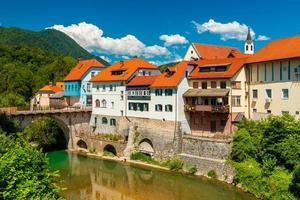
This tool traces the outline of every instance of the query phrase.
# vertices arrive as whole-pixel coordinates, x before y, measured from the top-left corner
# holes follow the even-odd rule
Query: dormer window
[[[121,75],[125,72],[123,71],[126,71],[126,69],[118,69],[116,70],[112,70],[111,73],[113,75]]]

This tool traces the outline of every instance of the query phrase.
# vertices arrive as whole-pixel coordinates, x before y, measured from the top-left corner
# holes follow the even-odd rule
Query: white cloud
[[[161,66],[159,65],[170,63],[183,61],[182,60],[181,56],[177,55],[179,54],[174,54],[176,55],[169,56],[169,58],[165,60],[161,60],[151,61],[150,62],[158,66]]]
[[[250,27],[245,24],[242,24],[236,21],[225,23],[216,22],[215,20],[211,19],[207,22],[203,22],[205,23],[200,24],[194,21],[192,21],[192,22],[196,27],[198,33],[201,34],[205,32],[209,32],[214,34],[218,34],[222,37],[220,39],[225,41],[228,40],[233,39],[241,41],[245,40],[247,35],[248,27]],[[262,34],[260,38],[260,35],[257,40],[261,41],[263,39],[270,39],[266,36],[265,35],[262,39]],[[250,33],[253,38],[255,38],[255,33],[253,29],[250,29]]]
[[[264,35],[259,35],[256,40],[259,41],[263,41],[270,40],[270,38]]]
[[[159,37],[160,40],[164,41],[164,45],[166,46],[170,46],[176,44],[184,44],[188,43],[188,41],[185,37],[178,34],[170,35],[168,35],[164,34]]]
[[[105,56],[101,55],[103,56],[98,56],[108,62],[111,62],[112,61],[109,57]]]
[[[48,28],[55,29],[63,32],[69,36],[73,39],[80,45],[87,50],[91,52],[95,52],[107,54],[136,56],[144,56],[148,58],[151,58],[155,56],[163,56],[171,54],[168,49],[164,47],[156,45],[151,46],[147,46],[133,35],[129,34],[123,37],[119,38],[104,37],[103,34],[104,34],[103,30],[93,24],[89,24],[85,22],[80,23],[76,24],[69,25],[71,26],[55,25]]]

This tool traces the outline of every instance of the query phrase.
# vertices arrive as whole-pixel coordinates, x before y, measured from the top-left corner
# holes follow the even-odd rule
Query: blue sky
[[[257,50],[273,39],[295,35],[300,33],[300,20],[299,12],[300,2],[288,0],[264,1],[253,0],[249,1],[229,1],[213,0],[205,1],[179,0],[165,1],[153,0],[149,1],[127,0],[122,1],[80,0],[66,1],[60,0],[44,1],[30,0],[24,1],[18,0],[1,2],[0,25],[7,27],[14,26],[36,31],[57,25],[55,28],[68,34],[86,49],[98,55],[104,56],[112,62],[116,60],[137,55],[158,63],[176,60],[183,56],[190,42],[207,43],[234,46],[242,48],[244,43],[241,39],[246,26],[250,26],[256,39],[261,41],[255,41],[255,46]]]

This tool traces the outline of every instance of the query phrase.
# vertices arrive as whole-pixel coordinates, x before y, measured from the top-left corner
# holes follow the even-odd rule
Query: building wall
[[[103,68],[90,68],[83,76],[81,82],[81,89],[80,102],[81,104],[86,106],[88,102],[87,101],[87,96],[91,96],[92,94],[92,83],[88,81],[90,81],[92,77],[93,76],[97,75]],[[92,75],[93,74],[95,75]]]
[[[189,61],[193,59],[191,58],[198,59],[200,58],[197,53],[194,47],[193,48],[193,44],[192,46],[191,44],[186,52],[185,56],[184,56],[183,60]]]
[[[249,90],[250,98],[250,107],[249,109],[251,118],[258,119],[268,116],[269,112],[275,115],[282,115],[282,112],[289,112],[289,114],[294,115],[298,118],[300,118],[299,114],[300,110],[300,100],[299,102],[300,94],[299,92],[300,88],[299,80],[300,82],[300,75],[294,72],[296,68],[299,72],[300,59],[293,59],[289,60],[285,60],[269,62],[265,62],[256,64],[249,65],[250,81],[250,92]],[[272,93],[272,97],[268,103],[266,100],[267,98],[266,89],[271,89]],[[288,89],[289,94],[288,98],[283,98],[283,89]],[[253,90],[257,90],[258,95],[257,98],[253,98]],[[272,70],[272,64],[273,66],[273,73]],[[280,76],[280,71],[282,72]]]
[[[54,93],[43,93],[40,92],[36,93],[34,97],[31,99],[30,104],[31,110],[42,109],[50,109],[50,98],[48,97]]]
[[[81,81],[68,81],[64,82],[64,95],[67,96],[80,96]]]

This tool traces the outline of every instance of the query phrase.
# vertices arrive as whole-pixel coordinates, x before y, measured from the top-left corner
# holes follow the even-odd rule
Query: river
[[[60,180],[59,186],[65,188],[61,194],[64,198],[72,200],[86,200],[90,199],[101,200],[249,200],[254,198],[249,194],[238,191],[235,187],[218,181],[209,179],[183,175],[179,173],[167,172],[124,165],[114,161],[103,160],[99,160],[64,151],[56,151],[48,153],[50,165],[53,170],[60,170]]]

